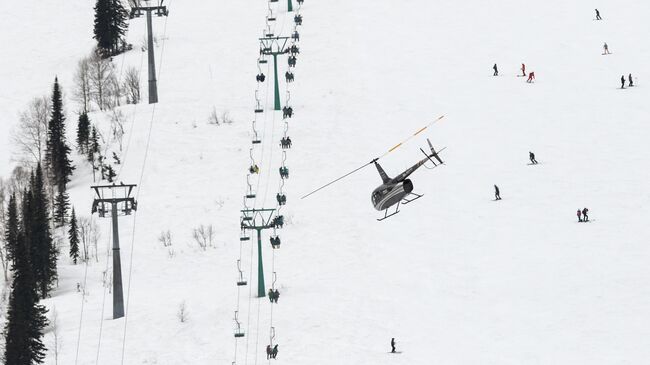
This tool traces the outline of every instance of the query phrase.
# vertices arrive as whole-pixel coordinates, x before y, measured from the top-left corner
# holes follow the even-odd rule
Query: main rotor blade
[[[356,172],[372,164],[378,160],[378,158],[376,158],[366,164],[330,182],[307,194],[301,197],[301,199],[303,199],[331,185]]]
[[[412,135],[408,137],[408,138],[397,144],[391,148],[386,152],[378,158],[381,158],[387,155],[395,150],[428,128],[428,127],[444,118],[444,114],[436,119],[430,122],[426,125],[418,130]]]

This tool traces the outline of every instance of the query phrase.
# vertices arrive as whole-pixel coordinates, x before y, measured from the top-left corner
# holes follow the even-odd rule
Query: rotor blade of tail
[[[372,164],[378,160],[378,158],[374,159],[368,163],[332,181],[307,194],[301,197],[301,199],[303,199],[327,187],[358,171]]]

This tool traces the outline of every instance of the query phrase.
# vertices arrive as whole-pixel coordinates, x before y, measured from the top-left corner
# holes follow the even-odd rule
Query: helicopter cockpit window
[[[381,194],[378,192],[374,192],[372,196],[372,200],[375,205],[377,204],[380,198]]]

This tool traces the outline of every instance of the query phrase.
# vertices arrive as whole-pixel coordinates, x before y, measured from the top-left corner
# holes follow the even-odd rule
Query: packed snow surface
[[[61,340],[58,364],[256,364],[265,360],[271,325],[275,328],[280,364],[640,364],[650,357],[649,181],[650,93],[646,85],[650,55],[648,19],[650,3],[629,0],[601,3],[586,1],[380,1],[306,0],[299,12],[303,15],[295,82],[289,85],[294,116],[289,122],[293,146],[285,162],[292,172],[284,188],[287,198],[281,250],[271,250],[266,231],[262,243],[267,287],[275,270],[281,298],[272,310],[267,298],[255,298],[257,264],[255,240],[239,244],[239,220],[248,169],[259,41],[269,6],[263,1],[168,1],[169,18],[154,18],[160,103],[146,105],[147,61],[141,46],[146,32],[144,18],[130,20],[128,39],[135,49],[113,60],[118,71],[130,66],[140,69],[145,103],[118,108],[128,120],[118,181],[137,184],[138,213],[118,220],[128,317],[112,321],[111,293],[104,283],[104,271],[110,273],[110,219],[96,219],[102,230],[98,258],[76,266],[67,258],[67,242],[62,241],[59,286],[46,305],[57,312]],[[49,93],[56,74],[66,93],[69,140],[74,140],[78,105],[71,100],[75,63],[92,49],[93,2],[76,0],[53,3],[30,0],[1,13],[0,112],[3,120],[0,169],[7,177],[11,169],[10,130],[31,98]],[[302,195],[370,161],[441,115],[446,116],[406,144],[378,161],[392,177],[423,157],[419,150],[429,137],[446,163],[430,171],[422,168],[412,175],[415,191],[425,197],[401,208],[399,214],[379,223],[369,195],[382,181],[372,165],[305,200]],[[281,112],[272,112],[271,62],[261,68],[268,77],[258,93],[267,110],[257,120],[263,143],[254,153],[261,170],[255,207],[274,207],[282,155],[278,143],[284,129]],[[72,201],[79,216],[90,216],[92,174],[80,155],[71,188]],[[293,17],[282,0],[272,6],[278,16],[275,34],[289,36],[293,28]],[[213,246],[201,250],[191,237],[193,228],[212,224],[216,232]],[[96,111],[89,115],[109,141],[108,151],[119,151],[118,143],[110,140],[110,113]],[[213,108],[235,120],[231,125],[208,125]],[[245,337],[235,342],[233,313],[238,303]],[[236,261],[241,251],[247,285],[238,293]],[[522,63],[537,76],[534,84],[516,76]],[[281,96],[285,103],[286,59],[280,58]],[[637,87],[620,89],[620,77],[632,73]],[[578,223],[575,211],[589,207],[591,223]],[[51,329],[45,337],[49,347],[47,364],[55,364]],[[157,236],[169,229],[173,248],[163,247]],[[540,165],[528,166],[528,151],[534,152]],[[388,354],[392,336],[402,354]],[[188,314],[184,323],[177,316],[183,302]],[[494,184],[499,186],[503,200],[493,201]],[[612,55],[601,56],[603,42],[607,42]],[[501,75],[492,77],[492,64],[497,63]],[[77,283],[86,288],[86,297],[77,291]],[[594,21],[597,6],[604,20]]]

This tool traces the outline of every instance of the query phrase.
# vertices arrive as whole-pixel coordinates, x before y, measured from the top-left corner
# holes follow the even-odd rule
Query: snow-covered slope
[[[275,362],[291,364],[533,364],[642,363],[650,354],[647,306],[650,302],[648,233],[647,150],[649,93],[644,81],[650,59],[646,21],[650,5],[630,0],[601,5],[585,1],[485,2],[477,0],[441,3],[420,0],[392,4],[367,1],[306,1],[300,12],[304,16],[295,82],[290,87],[294,117],[289,121],[293,147],[286,160],[292,174],[285,187],[288,197],[281,249],[274,254],[264,238],[267,285],[275,265],[281,297],[272,314],[280,352]],[[74,265],[62,254],[60,287],[46,305],[57,308],[63,343],[58,363],[99,364],[182,364],[230,364],[251,364],[267,360],[263,351],[269,341],[271,307],[267,299],[249,298],[247,290],[240,292],[240,320],[247,333],[235,346],[232,317],[237,304],[236,260],[239,256],[239,213],[246,184],[258,45],[267,9],[266,2],[171,1],[169,18],[156,20],[160,104],[123,107],[130,141],[119,181],[139,183],[137,215],[119,219],[128,319],[111,320],[111,295],[102,284],[110,238],[110,219],[101,220],[103,253],[87,266],[85,302],[75,288],[84,281],[85,265]],[[70,42],[62,49],[25,24],[49,29],[46,13],[37,20],[22,13],[0,15],[3,29],[21,23],[20,42],[0,31],[12,57],[3,59],[1,73],[17,90],[0,94],[3,119],[10,120],[32,97],[48,91],[55,72],[69,93],[76,60],[91,47],[92,8],[73,3],[55,9],[70,25],[61,31]],[[371,160],[442,114],[446,117],[415,139],[379,161],[393,177],[420,157],[426,136],[442,148],[446,166],[414,173],[415,191],[426,195],[381,224],[370,202],[370,193],[381,181],[372,166],[302,201],[299,196]],[[259,123],[265,144],[257,207],[275,207],[282,115],[266,112]],[[142,84],[146,85],[146,57],[138,49],[144,33],[144,19],[132,20],[129,40],[137,49],[114,62],[142,68]],[[72,185],[73,202],[80,215],[89,215],[91,200],[87,167],[79,167]],[[204,251],[193,244],[192,229],[202,224],[215,226],[215,246]],[[255,288],[254,251],[245,243],[243,261],[250,287]],[[213,107],[232,116],[233,125],[212,126],[206,122]],[[293,17],[280,10],[276,33],[289,36]],[[161,230],[172,233],[174,256],[157,241]],[[522,62],[538,77],[532,85],[516,75]],[[618,90],[621,74],[637,76],[635,88]],[[592,223],[576,223],[575,210],[588,206]],[[388,355],[390,338],[395,336],[401,355]],[[182,324],[176,314],[184,301],[190,315]],[[492,202],[493,184],[500,186],[503,201]],[[261,90],[261,99],[272,102],[268,80]],[[527,166],[528,151],[536,152],[539,166]],[[29,44],[43,51],[42,57],[30,57]],[[602,42],[608,42],[613,55],[601,56]],[[598,6],[604,21],[594,21],[594,7]],[[498,63],[501,77],[492,77],[492,64]],[[99,122],[108,118],[95,112],[90,118]]]

